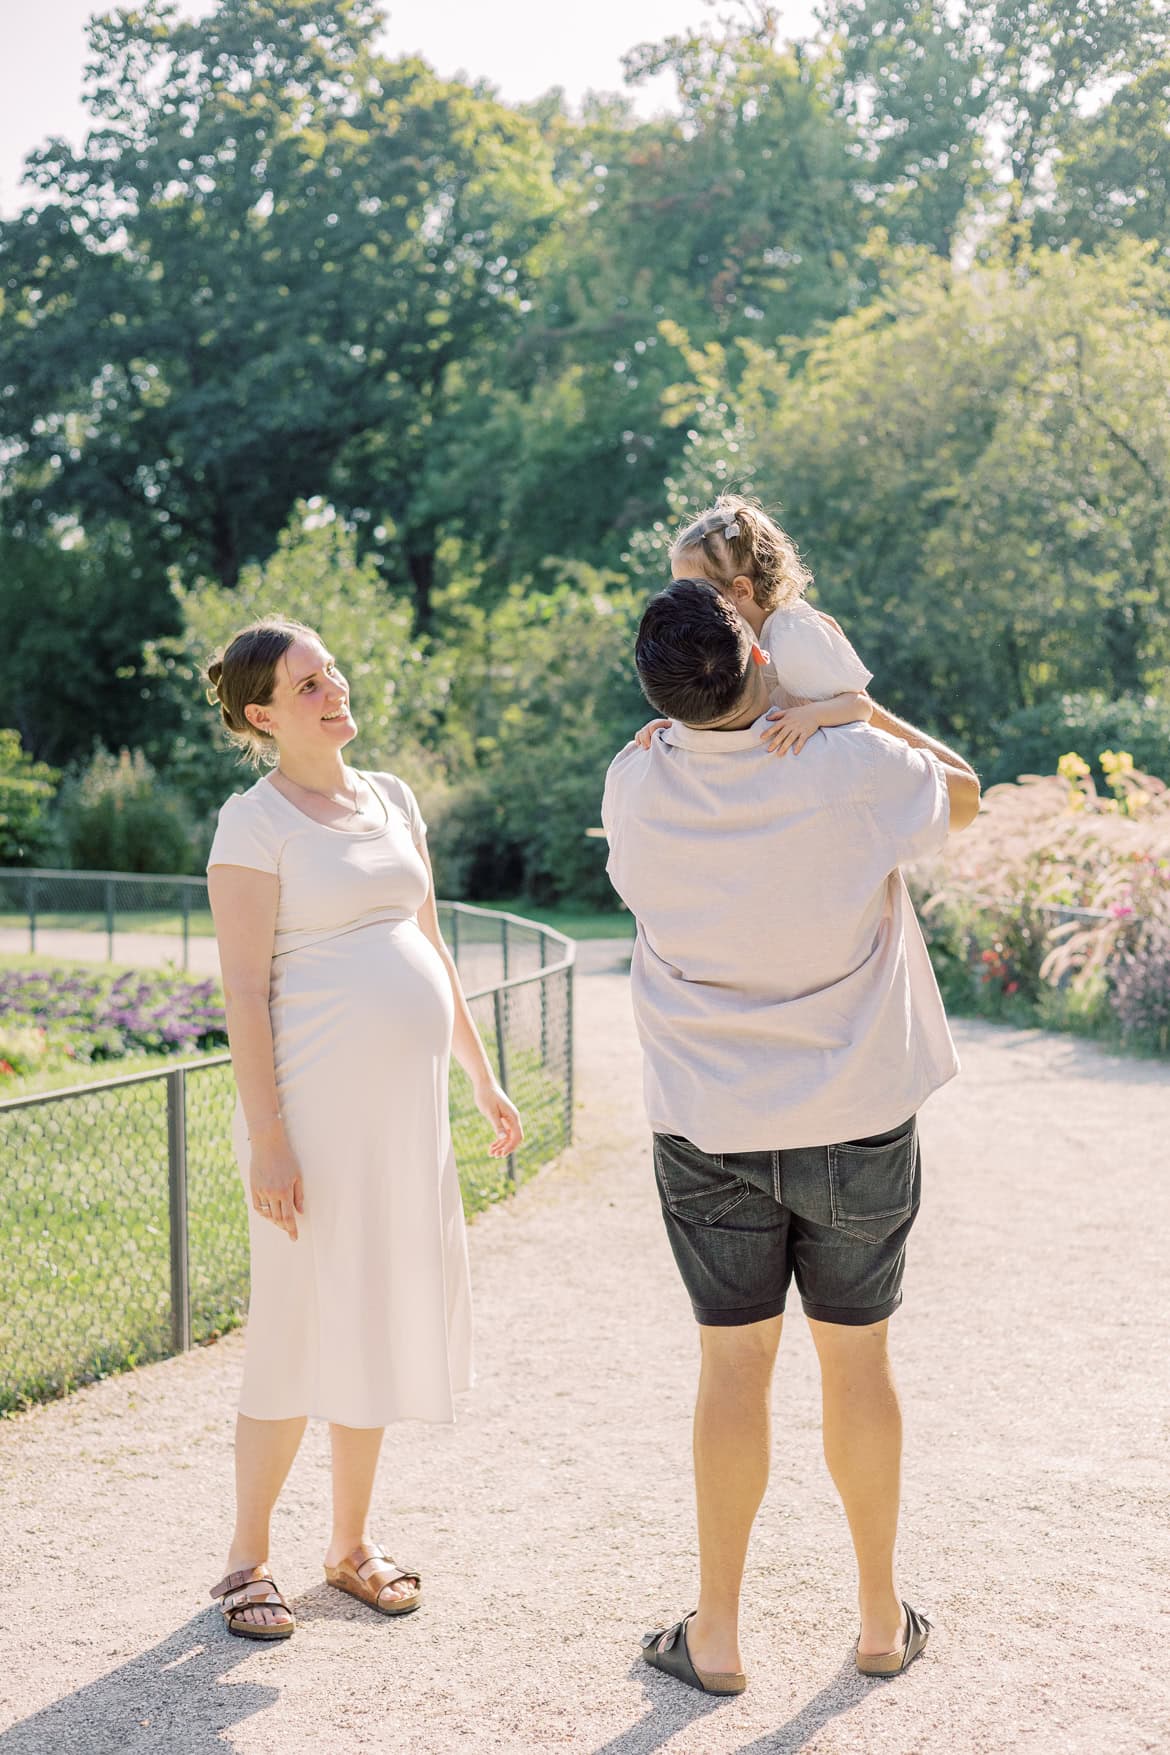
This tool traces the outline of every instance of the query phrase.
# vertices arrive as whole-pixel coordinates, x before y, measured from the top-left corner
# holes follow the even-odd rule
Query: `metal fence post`
[[[182,904],[182,934],[183,954],[182,965],[184,972],[188,971],[189,965],[190,907],[190,886],[185,883],[181,886]]]
[[[171,1319],[172,1347],[176,1353],[189,1350],[191,1346],[186,1140],[186,1090],[185,1069],[179,1068],[167,1074],[168,1169],[171,1291]]]
[[[36,944],[36,922],[37,880],[30,877],[27,881],[27,892],[26,896],[29,921],[29,944],[30,954],[35,954]]]
[[[460,912],[457,905],[453,905],[451,909],[451,951],[458,971],[460,950]]]
[[[108,943],[108,960],[112,961],[114,957],[115,909],[115,897],[114,880],[107,878],[104,885],[105,893],[106,927]]]
[[[573,1137],[574,1078],[574,980],[574,966],[570,963],[565,972],[566,988],[566,1041],[564,1123],[565,1145],[571,1144]]]
[[[506,1092],[508,1087],[508,1069],[504,1014],[504,993],[497,987],[493,993],[493,1003],[500,1085]],[[507,1161],[507,1173],[510,1186],[513,1192],[517,1185],[517,1174],[515,1154],[510,1152]]]
[[[548,1065],[548,983],[543,974],[539,983],[540,1001],[540,1037],[542,1066]],[[540,967],[543,972],[547,963],[547,935],[542,931],[539,938],[539,954]]]
[[[502,976],[504,982],[509,979],[510,969],[508,920],[505,916],[501,921]]]

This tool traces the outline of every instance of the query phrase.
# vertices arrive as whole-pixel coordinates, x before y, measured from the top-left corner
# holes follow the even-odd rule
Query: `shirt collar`
[[[768,728],[767,709],[752,725],[738,730],[714,730],[692,727],[674,721],[660,733],[665,742],[685,749],[725,753],[762,748],[761,735]]]

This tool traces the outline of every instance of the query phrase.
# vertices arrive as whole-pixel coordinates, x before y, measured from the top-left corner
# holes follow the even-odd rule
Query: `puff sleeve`
[[[785,695],[806,701],[826,700],[838,694],[864,690],[872,679],[872,672],[865,667],[850,642],[821,619],[812,606],[801,600],[791,606],[775,611],[766,619],[761,634],[761,645],[769,652],[776,682]]]
[[[221,808],[207,864],[208,869],[219,864],[235,865],[274,874],[279,872],[279,837],[268,814],[256,800],[245,794],[230,796]]]

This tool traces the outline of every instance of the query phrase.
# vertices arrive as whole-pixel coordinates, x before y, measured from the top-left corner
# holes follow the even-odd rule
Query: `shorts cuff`
[[[781,1296],[760,1304],[729,1309],[709,1309],[692,1304],[695,1319],[700,1325],[721,1327],[742,1326],[770,1319],[783,1314],[787,1297]]]
[[[875,1324],[888,1318],[902,1303],[902,1294],[900,1290],[897,1295],[879,1305],[870,1307],[836,1306],[814,1303],[806,1299],[801,1299],[806,1317],[821,1322],[849,1326],[865,1326]]]

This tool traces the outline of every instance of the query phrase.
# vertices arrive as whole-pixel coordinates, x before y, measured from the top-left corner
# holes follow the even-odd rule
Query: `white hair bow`
[[[734,520],[724,527],[723,532],[724,539],[729,541],[741,534],[741,528],[739,522]]]

